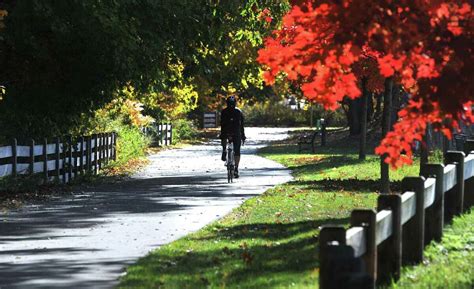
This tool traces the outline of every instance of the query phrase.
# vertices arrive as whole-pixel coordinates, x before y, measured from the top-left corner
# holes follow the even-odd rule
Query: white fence
[[[0,147],[0,177],[11,176],[41,174],[46,182],[53,181],[57,181],[67,183],[78,175],[88,172],[96,173],[111,160],[116,160],[116,141],[117,137],[116,133],[106,133],[72,139],[70,136],[64,139],[57,138],[53,141],[49,141],[45,138],[41,143],[31,139],[28,144],[18,144],[16,139],[12,140],[11,145]]]
[[[347,230],[340,226],[323,226],[319,238],[320,262],[320,289],[365,288],[375,288],[376,284],[385,284],[400,277],[401,266],[414,264],[422,262],[424,247],[433,240],[441,240],[444,225],[454,217],[474,205],[474,141],[466,141],[465,146],[465,152],[455,151],[446,152],[445,164],[430,164],[422,166],[420,177],[405,178],[402,183],[403,194],[379,195],[377,210],[354,210],[351,215],[350,223],[351,227]]]

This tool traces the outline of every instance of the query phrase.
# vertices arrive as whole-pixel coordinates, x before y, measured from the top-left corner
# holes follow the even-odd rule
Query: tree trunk
[[[368,102],[368,94],[369,94],[367,90],[367,81],[364,77],[364,79],[362,79],[362,110],[360,122],[361,122],[360,146],[359,147],[359,160],[365,160],[366,158],[366,150],[367,128],[367,124]]]
[[[350,136],[359,135],[361,131],[361,100],[362,99],[356,99],[352,100],[352,99],[348,101],[349,105],[348,116],[348,123],[350,131]]]
[[[374,116],[375,114],[374,118],[378,118],[382,115],[383,115],[382,109],[383,95],[382,93],[377,93],[376,96],[376,102]]]
[[[372,122],[374,118],[374,95],[371,93],[369,93],[367,97],[367,106],[368,104],[367,111],[367,119],[368,123]]]
[[[383,106],[382,129],[382,139],[385,138],[386,134],[390,131],[391,127],[391,122],[392,118],[391,114],[392,108],[393,78],[387,78],[385,81],[384,104]],[[390,192],[390,184],[389,167],[387,163],[385,163],[386,154],[381,156],[381,193],[386,194]]]

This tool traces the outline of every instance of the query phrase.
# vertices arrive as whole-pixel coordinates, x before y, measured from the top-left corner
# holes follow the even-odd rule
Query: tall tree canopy
[[[394,131],[388,134],[376,152],[380,154],[388,153],[387,161],[396,167],[411,162],[413,142],[422,140],[427,123],[432,123],[449,137],[452,128],[456,128],[460,121],[472,123],[474,119],[471,106],[474,98],[473,83],[473,11],[469,0],[438,1],[423,0],[379,1],[352,0],[332,1],[301,1],[292,1],[293,7],[283,18],[283,25],[265,40],[265,48],[260,51],[258,60],[266,67],[265,80],[271,84],[282,71],[286,78],[300,84],[302,92],[307,98],[320,102],[327,108],[334,109],[344,97],[357,98],[361,95],[357,76],[354,71],[357,63],[366,56],[364,51],[370,51],[377,60],[379,73],[386,78],[392,77],[402,85],[411,95],[408,105],[399,113],[399,121],[394,127]]]
[[[148,95],[165,94],[161,99],[169,101],[170,96],[182,94],[192,89],[204,94],[213,92],[228,84],[239,89],[259,84],[259,67],[254,61],[258,45],[262,43],[263,33],[270,26],[257,19],[263,7],[271,7],[277,16],[287,11],[288,6],[285,1],[269,0],[253,0],[249,1],[171,0],[156,1],[142,0],[118,0],[114,1],[84,0],[59,1],[47,0],[5,0],[0,3],[0,10],[8,10],[8,16],[4,20],[5,28],[0,31],[0,85],[6,86],[6,95],[0,105],[0,123],[4,134],[30,136],[63,133],[76,125],[81,115],[110,102],[116,92],[126,87],[133,87],[137,92],[144,92]]]

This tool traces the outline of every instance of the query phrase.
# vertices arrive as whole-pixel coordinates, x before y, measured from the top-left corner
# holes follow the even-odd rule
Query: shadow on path
[[[151,170],[146,178],[137,178],[118,184],[106,185],[78,192],[66,197],[58,197],[47,202],[32,204],[21,209],[0,215],[0,288],[112,288],[125,267],[157,246],[168,243],[191,232],[224,215],[250,197],[260,194],[277,184],[291,180],[290,172],[274,162],[252,155],[245,155],[247,169],[242,171],[242,177],[233,184],[227,184],[224,169],[215,154],[216,148],[212,146],[193,148],[192,154],[199,154],[199,163],[183,163],[182,154],[190,154],[185,150],[171,151],[156,155],[152,165],[157,166],[161,161],[168,171],[155,173]],[[172,165],[177,163],[186,166],[182,171],[188,173],[196,168],[196,172],[186,175],[176,168],[173,176],[166,175],[173,172]],[[216,168],[219,164],[218,171],[206,171],[206,167]]]

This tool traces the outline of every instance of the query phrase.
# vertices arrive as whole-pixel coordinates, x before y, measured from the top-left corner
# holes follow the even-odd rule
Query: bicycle
[[[227,173],[228,183],[232,183],[233,181],[235,169],[235,158],[234,153],[233,140],[230,138],[228,138],[227,141],[227,146],[226,148],[227,154],[225,166],[227,167]]]

